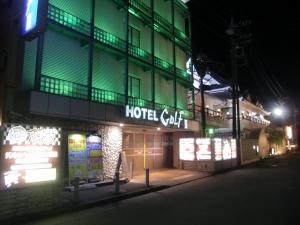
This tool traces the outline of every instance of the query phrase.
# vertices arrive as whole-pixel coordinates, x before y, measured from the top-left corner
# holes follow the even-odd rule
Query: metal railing
[[[68,96],[77,98],[86,99],[88,98],[88,89],[87,85],[84,85],[72,82],[65,80],[55,78],[43,75],[41,75],[40,91],[53,94]]]
[[[179,77],[189,81],[192,81],[192,76],[185,71],[187,70],[183,70],[179,68],[176,68],[176,75]]]
[[[48,12],[48,19],[50,19],[52,21],[57,23],[74,30],[85,35],[89,36],[90,34],[90,27],[91,27],[90,23],[87,22],[69,13],[50,4],[49,3]]]
[[[129,44],[129,46],[128,51],[129,55],[136,57],[143,60],[143,61],[150,62],[152,61],[152,54],[151,54],[146,51],[131,44]]]
[[[184,41],[184,42],[189,44],[191,40],[190,39],[187,35],[186,37],[186,34],[178,29],[178,28],[175,27],[175,33],[176,37]]]
[[[247,120],[257,124],[262,124],[260,125],[268,126],[269,124],[269,123],[264,121],[260,119],[258,119],[254,117],[252,117],[248,115],[246,115],[242,113],[241,116],[241,117],[243,120]]]
[[[96,102],[112,104],[119,105],[124,105],[125,103],[125,95],[119,93],[106,90],[95,88],[93,86],[92,91],[92,98],[91,100]]]
[[[154,59],[154,63],[155,67],[159,68],[173,74],[174,72],[174,66],[171,64],[155,56]]]
[[[163,17],[158,14],[159,13],[154,12],[154,21],[158,24],[165,28],[167,31],[171,32],[172,30],[172,24],[167,20]]]
[[[122,51],[126,51],[126,42],[120,38],[116,37],[116,36],[105,31],[97,27],[95,27],[94,30],[94,39],[102,43],[118,49]]]
[[[143,13],[149,17],[151,17],[151,8],[139,0],[129,0],[129,2],[130,6],[131,6],[136,9]]]
[[[150,108],[148,109],[152,108],[152,101],[147,100],[139,98],[129,96],[128,99],[128,104],[133,106],[137,106],[145,108]]]

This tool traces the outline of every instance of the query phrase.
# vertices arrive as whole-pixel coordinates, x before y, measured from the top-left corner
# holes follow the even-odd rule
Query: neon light
[[[292,131],[292,127],[291,126],[287,126],[286,129],[287,138],[290,139],[294,138],[293,137]]]
[[[23,34],[25,34],[29,32],[35,28],[37,24],[38,8],[39,0],[25,0],[24,4],[25,6],[24,11]]]
[[[9,188],[23,186],[28,183],[56,180],[57,165],[57,161],[60,142],[60,128],[37,127],[33,126],[34,128],[29,130],[27,126],[11,126],[7,134],[5,134],[2,148],[4,157],[2,177],[5,179],[3,181],[4,187]]]
[[[43,182],[44,181],[52,181],[56,180],[56,169],[54,168],[50,168],[52,169],[44,169],[28,170],[26,171],[24,179],[25,179],[25,183]]]
[[[30,130],[26,130],[24,127],[20,126],[15,126],[10,129],[7,136],[5,140],[9,141],[10,145],[18,145],[22,144],[31,145],[55,145],[56,141],[56,137],[58,136],[59,131],[55,128],[37,128]]]
[[[4,182],[6,187],[8,188],[15,184],[18,184],[19,182],[19,177],[22,175],[17,171],[7,171],[9,172],[4,172]]]
[[[195,158],[194,138],[181,138],[179,141],[179,148],[180,152],[179,156],[180,160],[186,160],[193,161]]]

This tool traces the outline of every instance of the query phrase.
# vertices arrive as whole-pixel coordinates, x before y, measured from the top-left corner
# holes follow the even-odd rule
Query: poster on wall
[[[88,178],[99,178],[103,176],[103,164],[102,143],[101,136],[99,135],[89,134],[86,139],[87,155],[87,164],[88,174]]]
[[[69,178],[72,180],[76,177],[83,179],[88,177],[87,162],[86,138],[86,134],[80,133],[72,133],[68,135],[68,145],[69,165]]]
[[[196,156],[197,160],[211,160],[211,139],[209,138],[197,138],[196,141]]]
[[[181,138],[179,142],[179,154],[180,160],[186,160],[193,161],[195,158],[194,138]]]
[[[4,124],[2,129],[3,135],[2,145],[0,157],[1,175],[0,189],[8,189],[16,187],[24,187],[34,183],[49,182],[57,180],[58,160],[60,148],[61,129],[54,127],[46,127],[31,125],[24,125]]]

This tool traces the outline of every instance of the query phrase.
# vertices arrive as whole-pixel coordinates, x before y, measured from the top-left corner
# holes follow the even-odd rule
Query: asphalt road
[[[126,200],[116,203],[57,216],[25,224],[29,225],[120,225],[219,225],[300,225],[300,153],[294,153],[273,159],[269,159],[241,169],[231,171],[207,178],[180,185],[161,191]]]

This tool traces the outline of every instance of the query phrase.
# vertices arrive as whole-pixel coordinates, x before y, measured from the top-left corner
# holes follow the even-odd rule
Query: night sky
[[[285,101],[291,101],[300,107],[300,86],[297,84],[300,83],[300,7],[297,6],[297,1],[269,1],[269,3],[257,4],[257,2],[249,0],[242,1],[214,0],[207,1],[191,0],[188,4],[190,9],[192,21],[192,37],[193,51],[194,55],[200,55],[208,58],[211,62],[208,66],[224,78],[231,79],[229,53],[230,45],[229,38],[225,32],[230,22],[230,15],[234,15],[235,21],[252,21],[251,25],[244,29],[244,34],[252,33],[250,43],[245,46],[245,54],[247,58],[247,64],[239,69],[239,82],[243,91],[248,89],[254,101],[258,100],[264,104],[265,108],[270,110],[273,106],[280,98]],[[214,62],[224,63],[224,66],[220,64]]]

